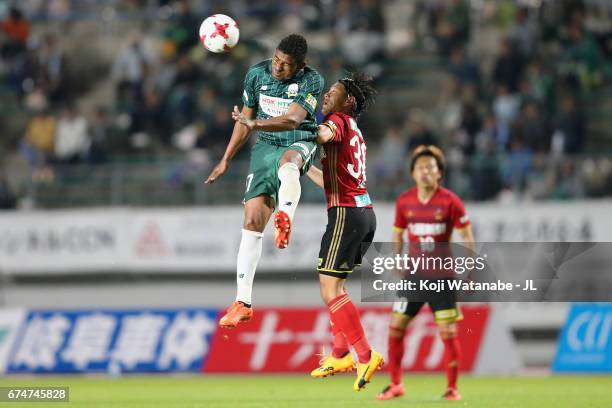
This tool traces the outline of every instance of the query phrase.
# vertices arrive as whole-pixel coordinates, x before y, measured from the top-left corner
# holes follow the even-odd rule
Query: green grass
[[[612,377],[595,376],[513,377],[461,377],[460,384],[464,399],[459,402],[440,401],[438,397],[443,392],[444,376],[406,376],[407,395],[394,401],[380,402],[374,400],[375,394],[386,384],[387,376],[380,373],[365,390],[359,393],[352,391],[352,376],[337,376],[317,381],[306,376],[200,376],[189,377],[151,376],[123,377],[119,379],[72,377],[0,378],[0,386],[70,386],[70,403],[0,403],[0,406],[25,407],[143,407],[268,408],[276,407],[283,408],[325,408],[412,407],[529,408],[612,408]]]

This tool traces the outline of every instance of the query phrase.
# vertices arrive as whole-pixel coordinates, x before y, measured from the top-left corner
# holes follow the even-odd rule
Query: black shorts
[[[356,266],[360,266],[364,255],[373,240],[376,227],[376,219],[373,208],[333,207],[328,209],[328,223],[321,242],[317,269],[320,274],[328,275],[342,279],[346,279]]]
[[[454,298],[450,298],[445,301],[426,302],[408,301],[400,301],[394,302],[392,312],[395,314],[400,314],[410,318],[415,317],[425,303],[428,303],[434,314],[435,322],[455,322],[463,319],[463,316]]]

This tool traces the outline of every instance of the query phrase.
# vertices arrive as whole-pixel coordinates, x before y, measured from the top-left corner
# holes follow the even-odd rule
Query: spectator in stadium
[[[59,46],[55,35],[51,34],[45,35],[41,46],[37,53],[37,75],[36,82],[39,88],[41,88],[51,103],[59,103],[63,102],[64,96],[64,91],[62,84],[64,77],[64,57],[63,52]]]
[[[409,113],[406,125],[408,132],[408,150],[411,151],[416,147],[420,145],[437,145],[437,141],[434,135],[427,125],[427,118],[425,112],[419,109],[412,109]]]
[[[383,33],[385,32],[386,25],[382,7],[384,2],[381,0],[359,0],[358,7],[360,10],[359,16],[366,21],[368,31],[372,32]]]
[[[516,194],[522,193],[526,189],[529,174],[532,164],[533,153],[521,136],[517,134],[511,140],[509,144],[509,151],[506,157],[506,162],[504,168],[504,185]]]
[[[461,114],[461,108],[463,103],[462,92],[463,87],[457,79],[450,75],[443,77],[444,80],[441,85],[442,88],[439,94],[438,101],[434,113],[435,124],[437,123],[441,132],[445,135],[455,130],[459,125]]]
[[[57,129],[55,143],[55,162],[58,164],[75,164],[81,162],[90,144],[90,139],[88,134],[87,123],[86,119],[77,111],[75,107],[68,105],[64,109],[60,118],[57,124]]]
[[[21,54],[25,51],[27,41],[30,35],[30,23],[24,16],[21,10],[16,7],[12,7],[9,12],[9,17],[1,22],[0,23],[0,30],[5,36],[0,48],[0,53],[3,58],[11,59]]]
[[[546,125],[544,116],[536,102],[532,101],[527,101],[515,121],[512,127],[512,138],[517,137],[524,141],[531,151],[537,154],[545,154],[549,152],[550,148],[550,135]]]
[[[56,119],[46,108],[36,112],[28,125],[20,151],[27,160],[32,168],[38,167],[47,163],[48,159],[52,157],[54,150],[56,126]]]
[[[352,9],[351,0],[340,0],[336,5],[334,12],[333,24],[334,34],[337,38],[342,38],[348,35],[353,28]]]
[[[374,77],[378,77],[383,71],[382,63],[385,58],[385,42],[384,33],[385,27],[380,0],[363,0],[356,2],[347,0],[339,2],[335,10],[336,17],[334,21],[334,41],[341,53],[347,65],[360,67]]]
[[[569,33],[568,43],[565,48],[563,54],[563,59],[569,63],[570,74],[568,76],[569,83],[573,85],[578,85],[585,89],[589,89],[596,85],[600,84],[602,80],[601,63],[602,56],[598,45],[590,34],[586,32],[581,22],[576,22],[569,27],[568,35]]]
[[[566,159],[560,163],[555,175],[555,180],[552,191],[550,192],[550,196],[555,199],[567,199],[584,197],[584,184],[578,174],[574,161]]]
[[[448,8],[444,8],[437,20],[436,31],[435,29],[438,50],[442,56],[448,56],[454,47],[464,47],[469,39],[470,31],[469,6],[465,0],[451,0]]]
[[[519,53],[526,59],[530,59],[532,56],[537,46],[538,34],[538,28],[536,22],[530,15],[528,7],[522,7],[517,12],[515,16],[515,20],[510,30],[509,37],[516,46]]]
[[[127,46],[118,54],[113,64],[112,71],[112,76],[116,83],[117,100],[121,104],[137,104],[142,102],[142,88],[148,63],[147,58],[143,49],[141,35],[136,32],[132,32],[129,37]]]
[[[177,71],[168,97],[166,106],[171,119],[171,126],[172,130],[177,130],[191,123],[195,118],[197,113],[196,90],[196,86],[198,82],[202,77],[200,70],[188,56],[186,55],[180,57],[177,63]]]
[[[91,138],[91,143],[87,153],[87,161],[90,163],[103,163],[107,161],[109,153],[116,153],[112,148],[112,134],[111,125],[109,119],[108,110],[104,107],[100,106],[96,108],[91,121],[91,128],[90,132]]]
[[[500,54],[495,63],[492,75],[492,82],[498,86],[502,85],[506,87],[510,93],[514,93],[518,91],[519,82],[523,74],[524,66],[524,60],[520,53],[519,54],[510,39],[506,38],[501,41],[500,48]]]
[[[374,167],[377,181],[381,184],[393,188],[403,181],[403,174],[405,170],[405,161],[407,145],[402,132],[401,126],[393,125],[386,130],[381,144],[379,158]],[[391,123],[400,123],[395,120]]]
[[[582,111],[578,109],[575,98],[571,94],[567,94],[562,97],[560,111],[553,120],[554,133],[553,131],[553,151],[557,153],[574,154],[582,152],[586,134],[586,117]]]
[[[364,67],[368,66],[368,71],[375,75],[380,75],[382,68],[380,65],[380,61],[384,60],[384,35],[379,33],[373,32],[368,30],[368,23],[360,19],[358,25],[351,31],[349,35],[345,37],[339,42],[341,51],[343,56],[349,65]]]
[[[213,120],[209,122],[209,124],[204,134],[204,137],[196,144],[200,147],[205,147],[214,151],[214,155],[217,156],[222,154],[226,141],[226,135],[231,133],[234,124],[228,111],[224,107],[220,107],[215,110]],[[247,153],[245,148],[242,151],[237,153],[238,157],[242,156]]]
[[[548,112],[552,111],[554,103],[554,79],[544,68],[541,62],[537,60],[534,60],[529,63],[526,70],[525,80],[529,86],[528,91],[528,96],[536,101]]]
[[[475,103],[471,101],[463,101],[461,108],[461,121],[459,127],[455,133],[459,135],[459,146],[463,154],[468,157],[474,153],[475,149],[475,139],[482,126],[482,119],[478,111],[478,109]]]
[[[480,84],[480,71],[478,65],[468,58],[464,49],[457,47],[452,50],[450,58],[449,71],[460,84],[472,84],[478,87]]]
[[[190,49],[198,43],[198,36],[194,35],[199,31],[200,19],[192,12],[190,2],[189,0],[179,0],[174,3],[175,13],[170,22],[170,26],[165,35],[175,49],[177,55],[181,55],[185,54]]]
[[[506,85],[498,85],[497,94],[493,102],[493,109],[498,127],[497,138],[496,144],[499,152],[507,151],[510,138],[510,126],[518,114],[520,109],[520,98],[518,95],[510,93]]]
[[[494,199],[502,188],[502,181],[499,166],[499,161],[496,152],[495,135],[495,120],[493,116],[489,115],[486,119],[484,129],[478,136],[476,142],[476,151],[470,161],[470,171],[472,191],[472,198],[475,200],[489,200]]]
[[[1,174],[0,177],[0,210],[6,210],[15,209],[17,201],[15,194],[11,190],[7,182]]]
[[[200,88],[197,102],[198,116],[204,120],[204,122],[208,122],[212,121],[214,117],[217,104],[217,100],[220,96],[213,86],[209,85],[204,85]]]
[[[144,99],[143,104],[139,113],[142,124],[142,130],[156,139],[168,145],[168,141],[164,136],[168,133],[167,121],[164,101],[161,92],[154,88],[152,89],[146,89],[144,93]]]

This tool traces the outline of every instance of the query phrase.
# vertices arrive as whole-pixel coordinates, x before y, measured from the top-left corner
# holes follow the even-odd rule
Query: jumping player
[[[324,96],[322,110],[326,116],[318,131],[317,142],[323,146],[322,171],[312,166],[307,175],[317,184],[325,189],[328,211],[328,223],[322,239],[318,262],[321,297],[328,307],[334,338],[332,354],[322,359],[320,366],[310,374],[317,379],[340,372],[351,371],[356,367],[348,346],[353,345],[358,357],[357,376],[353,387],[356,392],[362,390],[384,362],[381,354],[371,349],[361,324],[359,312],[344,290],[345,279],[361,261],[363,254],[373,239],[376,226],[376,219],[367,189],[366,176],[366,145],[355,118],[372,103],[375,91],[371,84],[371,79],[356,73],[350,78],[342,79],[335,83]]]
[[[462,202],[454,193],[440,186],[445,168],[445,159],[441,150],[434,146],[421,146],[416,148],[412,154],[410,165],[411,174],[417,186],[401,194],[396,203],[396,210],[392,241],[396,243],[396,251],[403,247],[405,234],[411,243],[427,243],[446,242],[450,241],[453,230],[457,231],[469,248],[473,250],[473,236],[471,226]],[[456,304],[454,293],[446,291],[439,300],[428,302],[433,312],[445,349],[445,360],[447,376],[447,389],[442,398],[448,400],[460,400],[461,396],[457,388],[457,381],[461,351],[457,336],[457,322],[463,318]],[[405,349],[404,337],[408,323],[420,310],[425,302],[394,302],[389,331],[388,344],[389,367],[391,382],[376,398],[380,400],[387,400],[404,395],[405,390],[401,380],[401,364]]]
[[[274,217],[275,243],[278,248],[286,248],[289,243],[293,218],[301,194],[300,175],[307,171],[316,149],[317,126],[315,115],[317,101],[323,90],[324,80],[318,72],[306,64],[307,42],[302,36],[293,33],[280,41],[272,59],[265,60],[250,67],[245,77],[242,112],[236,106],[232,115],[236,122],[229,142],[223,157],[207,178],[206,183],[212,183],[226,172],[231,160],[253,131],[258,132],[258,140],[252,149],[249,173],[246,179],[246,190],[244,198],[244,218],[241,241],[237,257],[237,298],[218,323],[221,327],[232,328],[241,322],[250,320],[253,316],[252,299],[252,288],[256,268],[261,255],[263,232],[275,208],[279,208]]]

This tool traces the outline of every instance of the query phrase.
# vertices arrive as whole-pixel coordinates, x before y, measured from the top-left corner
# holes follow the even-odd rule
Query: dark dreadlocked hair
[[[373,86],[373,78],[362,73],[356,72],[352,72],[345,78],[339,80],[340,83],[344,85],[347,95],[355,97],[355,103],[353,107],[353,112],[355,116],[357,116],[368,109],[373,105],[375,98],[377,92]]]

